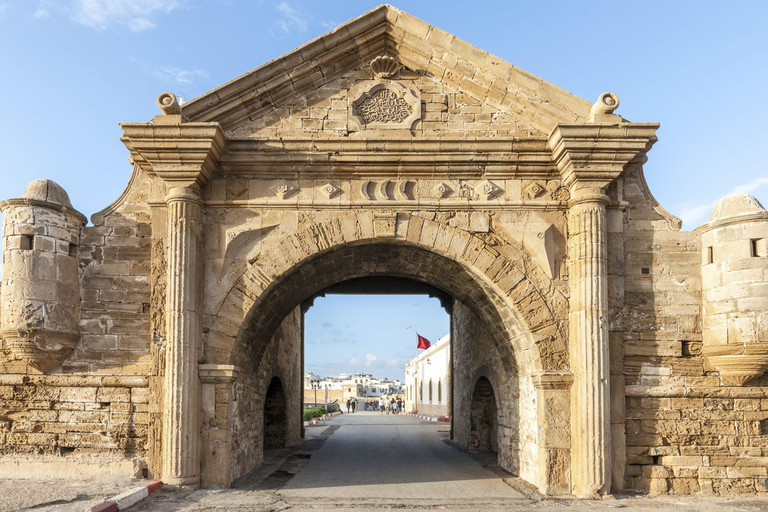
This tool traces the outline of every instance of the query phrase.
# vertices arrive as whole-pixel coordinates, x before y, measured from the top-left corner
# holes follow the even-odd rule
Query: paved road
[[[482,457],[471,456],[446,443],[448,426],[442,423],[426,422],[409,416],[382,416],[377,413],[360,412],[341,416],[307,429],[307,440],[298,447],[269,452],[261,468],[237,482],[234,489],[185,492],[162,489],[137,506],[136,511],[281,511],[376,511],[400,509],[436,509],[456,511],[495,511],[506,510],[532,512],[588,511],[622,509],[684,512],[716,509],[720,511],[768,511],[768,499],[751,496],[738,498],[668,497],[653,499],[646,497],[624,498],[601,501],[580,501],[570,498],[561,499],[545,498],[530,492],[530,486],[482,461]]]
[[[483,467],[477,461],[444,442],[448,437],[449,426],[445,423],[427,422],[412,417],[378,414],[371,411],[339,416],[330,428],[336,430],[311,457],[307,466],[288,482],[278,494],[286,498],[375,498],[435,500],[472,500],[482,498],[518,499],[524,497],[508,485],[496,474]]]

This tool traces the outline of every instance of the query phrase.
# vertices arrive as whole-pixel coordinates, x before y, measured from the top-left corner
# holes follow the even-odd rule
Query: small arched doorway
[[[476,382],[473,390],[471,406],[471,424],[470,449],[481,451],[498,451],[497,430],[497,412],[495,394],[492,386],[490,382],[486,377],[482,376]]]
[[[287,429],[286,403],[286,399],[283,385],[279,377],[274,377],[271,381],[268,388],[265,399],[264,412],[264,449],[285,447],[286,443],[285,437]]]

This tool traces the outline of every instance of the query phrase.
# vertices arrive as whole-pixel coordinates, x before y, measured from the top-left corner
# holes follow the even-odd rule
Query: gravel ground
[[[22,510],[33,510],[37,512],[65,512],[86,510],[102,501],[127,489],[139,485],[141,481],[132,480],[114,481],[87,481],[65,480],[29,479],[7,479],[0,481],[0,512],[6,512]]]

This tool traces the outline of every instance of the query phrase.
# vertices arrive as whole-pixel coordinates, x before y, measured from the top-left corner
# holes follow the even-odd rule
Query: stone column
[[[609,341],[608,332],[608,297],[606,209],[609,199],[604,193],[631,163],[643,163],[646,153],[656,140],[657,124],[630,123],[613,113],[619,103],[615,94],[603,92],[593,107],[587,124],[559,124],[548,137],[553,159],[560,172],[563,186],[568,188],[570,195],[568,219],[568,255],[570,268],[569,331],[569,353],[573,384],[571,388],[571,456],[573,493],[585,499],[609,493],[611,478]]]
[[[175,406],[166,408],[163,425],[164,448],[163,455],[163,482],[169,485],[196,488],[200,483],[200,383],[197,370],[197,366],[202,340],[202,319],[201,310],[202,288],[202,200],[196,187],[172,187],[167,195],[168,235],[166,312],[166,328],[167,336],[165,382],[165,403]]]
[[[573,195],[568,216],[570,275],[569,347],[573,381],[573,391],[571,395],[572,425],[573,481],[574,493],[581,497],[591,497],[609,492],[610,475],[609,345],[607,315],[607,254],[605,221],[607,198],[600,189],[576,189]]]
[[[163,92],[156,101],[163,114],[154,117],[150,123],[124,123],[122,140],[130,151],[132,160],[149,174],[163,179],[167,191],[167,233],[152,235],[166,237],[167,282],[165,310],[166,334],[162,454],[163,482],[169,485],[192,488],[200,486],[200,429],[200,381],[198,375],[198,363],[202,356],[203,202],[201,192],[215,173],[222,153],[226,149],[227,139],[219,124],[189,122],[173,94]]]

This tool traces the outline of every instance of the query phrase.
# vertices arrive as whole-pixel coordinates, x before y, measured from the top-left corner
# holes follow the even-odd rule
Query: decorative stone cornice
[[[198,372],[201,382],[216,384],[230,383],[235,381],[240,370],[237,366],[233,365],[219,364],[198,364]]]
[[[158,104],[164,112],[148,123],[121,123],[124,134],[121,140],[129,150],[134,162],[149,174],[158,176],[176,186],[206,185],[214,172],[227,143],[226,136],[218,123],[187,123],[178,108],[173,108],[174,102],[162,101],[174,96],[164,92],[158,99]]]
[[[571,188],[604,188],[620,175],[628,164],[644,159],[647,152],[657,140],[655,133],[659,126],[655,123],[620,123],[616,124],[583,124],[573,125],[559,124],[549,135],[549,146],[552,152],[552,158],[560,172],[564,186]]]
[[[329,139],[285,139],[276,140],[230,139],[220,165],[221,171],[228,174],[240,174],[255,177],[284,177],[286,172],[300,172],[302,177],[327,177],[332,176],[356,177],[399,176],[416,178],[438,176],[470,178],[480,176],[502,179],[526,178],[555,179],[559,174],[552,162],[551,153],[545,138],[518,139],[506,138],[494,138],[470,140],[408,137],[404,138]]]
[[[570,372],[542,371],[531,374],[533,384],[536,389],[553,390],[562,390],[569,389],[573,382],[573,376]]]

